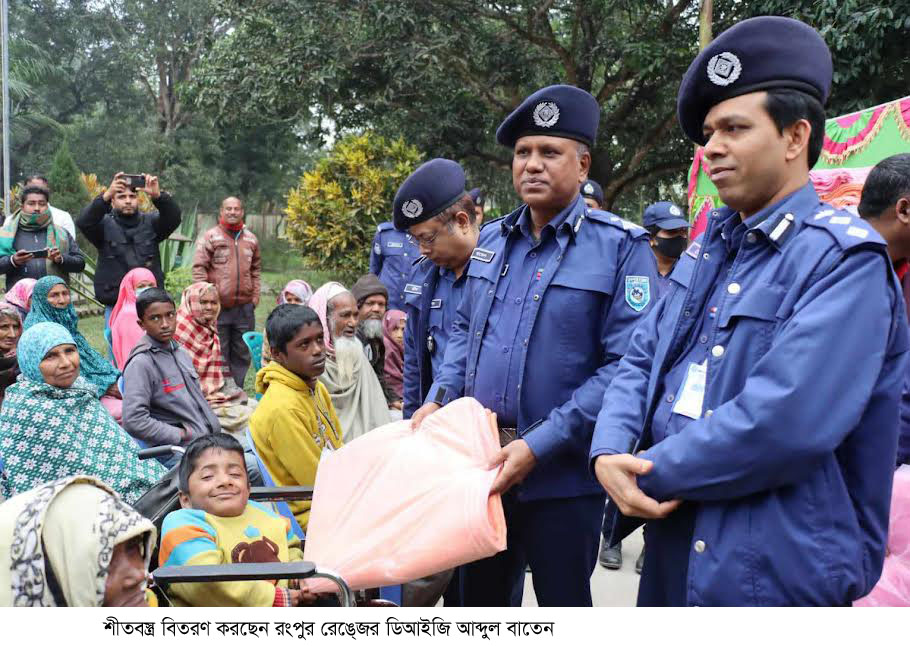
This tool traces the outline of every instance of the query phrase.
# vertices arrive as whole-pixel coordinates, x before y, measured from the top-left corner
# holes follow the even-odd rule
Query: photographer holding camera
[[[158,245],[180,226],[182,211],[170,195],[160,190],[158,177],[150,175],[129,175],[119,172],[114,177],[110,187],[83,210],[76,222],[77,227],[98,250],[98,262],[94,280],[95,298],[105,306],[105,325],[109,320],[110,314],[117,300],[121,280],[130,270],[140,267],[148,268],[155,276],[158,286],[164,288],[164,279]],[[146,213],[138,211],[138,195],[140,191],[148,194],[157,211]]]
[[[47,275],[56,275],[69,283],[69,274],[83,271],[86,262],[75,240],[64,228],[54,224],[48,205],[49,194],[45,188],[30,185],[23,189],[20,199],[21,207],[0,229],[0,271],[6,275],[6,290],[23,278],[39,279]]]

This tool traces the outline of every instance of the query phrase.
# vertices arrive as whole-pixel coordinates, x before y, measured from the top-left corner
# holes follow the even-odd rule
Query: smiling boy
[[[318,463],[323,450],[333,450],[342,447],[342,429],[327,389],[317,378],[324,372],[326,359],[323,328],[315,311],[307,306],[279,305],[268,317],[266,327],[272,350],[272,361],[257,374],[256,390],[265,393],[251,419],[250,428],[258,453],[277,486],[313,486]],[[288,503],[302,528],[306,529],[310,507],[310,501]]]
[[[163,523],[159,562],[162,566],[215,565],[230,563],[256,563],[301,561],[303,556],[299,540],[291,530],[289,521],[262,504],[249,500],[250,487],[245,464],[244,449],[236,439],[224,433],[216,433],[198,438],[189,444],[179,467],[180,510],[168,514]],[[175,584],[168,589],[168,596],[175,605],[211,606],[295,606],[314,601],[316,596],[298,588],[297,582],[239,581]]]

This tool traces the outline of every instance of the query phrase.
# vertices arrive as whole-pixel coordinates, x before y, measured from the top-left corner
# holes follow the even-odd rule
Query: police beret
[[[474,202],[477,206],[483,207],[485,199],[485,194],[482,188],[477,187],[469,191],[469,194]]]
[[[591,179],[587,179],[581,186],[581,194],[583,198],[593,198],[598,204],[602,205],[604,200],[603,191],[599,183]]]
[[[830,92],[833,71],[830,51],[820,34],[813,28],[798,20],[776,16],[763,16],[742,21],[722,33],[694,59],[684,76],[679,89],[677,107],[678,119],[685,134],[696,143],[704,144],[703,127],[704,119],[712,107],[725,100],[748,93],[772,89],[793,89],[809,94],[824,104]]]
[[[683,211],[676,205],[670,202],[663,201],[651,204],[646,209],[643,215],[642,224],[645,228],[656,226],[661,229],[667,230],[671,230],[690,227],[689,222],[685,219]]]
[[[496,142],[512,148],[520,137],[528,135],[548,135],[576,140],[592,146],[596,138],[600,116],[600,108],[595,98],[589,93],[574,86],[562,85],[553,85],[537,91],[525,99],[502,123],[496,131]]]
[[[409,227],[434,217],[453,204],[465,194],[465,175],[463,169],[456,161],[440,158],[436,158],[422,164],[400,186],[395,196],[393,204],[393,221],[396,229],[406,231]]]

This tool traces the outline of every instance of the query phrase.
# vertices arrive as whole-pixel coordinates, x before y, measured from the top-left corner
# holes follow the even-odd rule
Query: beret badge
[[[532,115],[534,122],[538,127],[549,128],[555,125],[559,119],[560,113],[558,106],[554,102],[546,101],[538,104],[535,108]]]
[[[734,54],[730,52],[723,52],[712,57],[707,64],[707,74],[710,81],[716,85],[725,86],[732,84],[739,78],[742,70],[742,66],[738,57]]]
[[[417,218],[423,213],[423,205],[418,199],[411,199],[404,203],[401,208],[403,215],[409,218]]]

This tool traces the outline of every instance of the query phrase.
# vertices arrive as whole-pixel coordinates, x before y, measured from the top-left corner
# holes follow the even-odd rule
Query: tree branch
[[[670,174],[683,172],[688,170],[691,162],[687,160],[685,161],[665,162],[646,169],[642,169],[628,177],[620,184],[616,184],[615,186],[611,183],[612,190],[604,192],[605,198],[605,209],[609,210],[612,206],[618,196],[624,191],[653,178]]]

